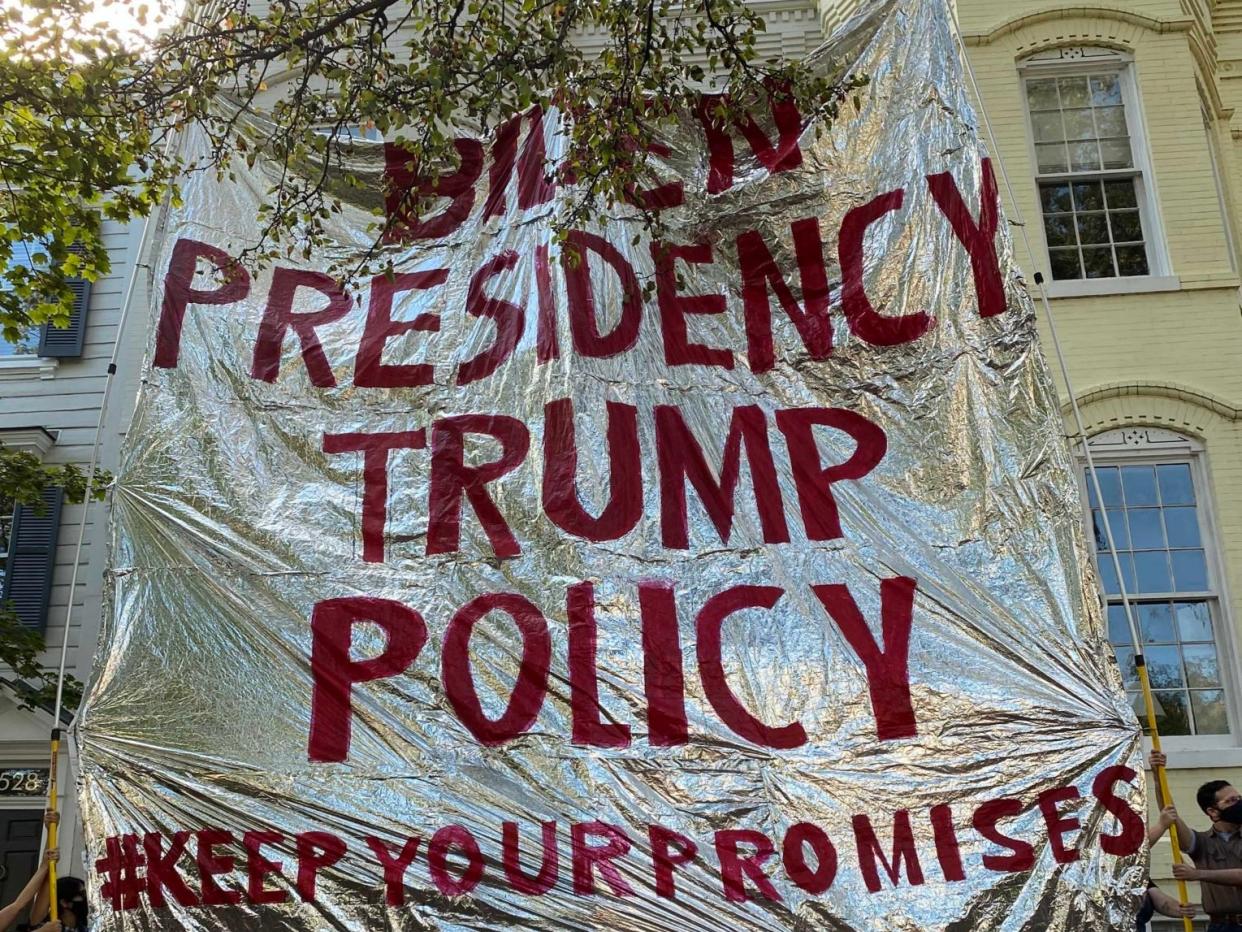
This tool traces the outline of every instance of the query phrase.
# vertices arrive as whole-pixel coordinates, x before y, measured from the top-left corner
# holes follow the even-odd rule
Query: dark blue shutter
[[[61,518],[64,490],[60,488],[48,488],[43,491],[44,511],[39,515],[33,508],[23,505],[17,507],[10,537],[10,545],[0,597],[0,602],[13,610],[23,625],[41,631],[45,629]]]
[[[44,357],[68,358],[81,356],[84,345],[87,317],[91,288],[91,283],[83,279],[71,279],[70,286],[74,292],[74,301],[68,324],[64,327],[58,327],[51,324],[44,324],[42,328],[38,353]]]
[[[43,324],[38,352],[40,356],[60,358],[80,357],[83,351],[91,291],[91,283],[85,279],[78,278],[67,280],[74,295],[73,304],[68,323],[65,327],[57,327],[50,324]],[[81,252],[80,247],[71,247],[72,252]]]

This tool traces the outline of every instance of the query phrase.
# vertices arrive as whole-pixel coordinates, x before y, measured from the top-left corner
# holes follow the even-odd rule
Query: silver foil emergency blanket
[[[559,242],[553,229],[573,191],[552,190],[527,153],[558,153],[557,113],[520,117],[513,132],[461,143],[462,165],[418,227],[400,215],[381,251],[394,273],[335,286],[325,268],[366,254],[386,191],[410,169],[391,146],[356,140],[341,155],[366,190],[337,187],[345,208],[328,219],[333,253],[240,272],[227,260],[252,244],[274,169],[262,155],[232,181],[196,173],[162,224],[145,380],[114,491],[109,607],[79,732],[92,905],[105,929],[741,930],[1097,930],[1130,928],[1142,877],[1143,786],[1137,726],[1105,638],[1071,454],[962,76],[943,0],[886,0],[843,25],[813,60],[830,74],[870,79],[822,135],[778,102],[729,128],[687,113],[661,134],[662,248],[626,204]]]

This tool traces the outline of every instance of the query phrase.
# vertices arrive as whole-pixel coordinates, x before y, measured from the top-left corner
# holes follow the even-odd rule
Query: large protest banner
[[[705,106],[672,127],[658,152],[660,243],[627,205],[557,241],[556,220],[573,194],[548,182],[542,167],[558,148],[558,114],[524,114],[492,137],[459,139],[460,163],[428,215],[396,218],[382,248],[395,273],[340,286],[324,268],[367,251],[375,203],[399,213],[409,168],[395,145],[354,143],[351,170],[374,183],[331,219],[338,251],[248,272],[232,261],[252,241],[271,172],[261,155],[231,181],[198,174],[162,224],[149,367],[116,486],[111,609],[80,729],[83,802],[103,929],[1099,930],[1130,925],[1142,876],[1144,794],[1137,727],[1106,644],[1085,544],[1074,466],[999,206],[996,173],[979,141],[943,0],[887,0],[854,18],[815,57],[820,67],[870,80],[822,136],[787,99],[721,128]]]

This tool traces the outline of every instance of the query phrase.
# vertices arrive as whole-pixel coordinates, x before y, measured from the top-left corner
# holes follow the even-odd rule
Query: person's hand
[[[59,851],[58,847],[50,847],[44,852],[43,862],[45,865],[51,862],[55,862],[59,860]]]
[[[1167,757],[1162,751],[1152,751],[1149,755],[1149,765],[1152,770],[1159,768],[1162,769],[1167,768]]]
[[[54,825],[59,823],[60,819],[59,813],[53,809],[49,809],[44,811],[43,821],[45,826],[49,826]]]
[[[1173,876],[1179,880],[1194,881],[1199,879],[1199,871],[1193,865],[1182,863],[1172,865]]]
[[[1186,904],[1178,906],[1178,915],[1183,918],[1195,918],[1200,909],[1199,904]]]
[[[1175,806],[1170,805],[1161,810],[1156,820],[1161,829],[1166,829],[1177,821],[1178,814]]]

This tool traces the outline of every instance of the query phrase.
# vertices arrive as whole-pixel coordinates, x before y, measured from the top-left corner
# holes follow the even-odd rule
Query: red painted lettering
[[[321,272],[278,267],[274,270],[267,303],[260,324],[252,359],[251,378],[274,383],[279,373],[283,343],[288,330],[292,329],[300,341],[302,357],[312,384],[318,387],[335,387],[337,383],[316,332],[319,327],[325,326],[345,316],[352,306],[352,300],[331,277]],[[329,300],[327,305],[315,311],[293,312],[295,293],[299,287],[314,289]]]
[[[805,348],[813,359],[822,360],[831,356],[833,343],[832,325],[829,315],[830,291],[817,218],[795,220],[791,227],[805,310],[798,302],[770,251],[757,230],[749,230],[738,236],[736,245],[742,278],[742,292],[749,365],[753,372],[762,373],[774,368],[775,356],[769,289],[775,293],[782,307],[796,328]]]
[[[1006,309],[1004,286],[994,242],[999,223],[999,203],[997,183],[990,159],[983,158],[981,168],[982,180],[981,199],[978,223],[972,217],[950,172],[927,176],[927,181],[935,203],[948,219],[956,237],[966,248],[970,257],[980,317],[989,317],[1003,313]]]
[[[461,508],[463,497],[469,500],[497,556],[510,557],[520,553],[520,547],[485,486],[517,468],[525,458],[529,448],[529,433],[520,420],[502,415],[461,415],[437,420],[432,433],[432,455],[429,506],[430,513],[426,549],[427,554],[452,553],[460,549]],[[464,451],[465,437],[468,433],[488,435],[500,442],[502,452],[498,460],[478,466],[466,467]]]
[[[355,359],[354,384],[360,387],[411,387],[434,384],[434,367],[430,364],[386,364],[381,361],[387,340],[409,332],[439,332],[440,316],[430,313],[422,313],[410,320],[394,320],[391,314],[395,294],[418,290],[428,290],[446,282],[449,270],[442,268],[417,272],[396,274],[391,277],[380,275],[372,279],[367,318]]]
[[[838,481],[862,479],[879,464],[887,451],[887,438],[882,428],[860,415],[844,409],[801,408],[776,411],[776,422],[786,441],[802,518],[808,539],[815,541],[837,539],[843,536],[832,486]],[[844,432],[856,442],[855,450],[845,461],[827,467],[823,467],[814,429],[817,425]]]
[[[422,841],[417,835],[407,838],[398,854],[393,854],[388,848],[384,841],[374,836],[366,836],[365,841],[383,867],[386,902],[388,906],[398,907],[404,905],[405,900],[404,887],[404,878],[409,866],[415,860]]]
[[[463,385],[484,378],[492,373],[510,357],[522,336],[525,324],[525,311],[522,306],[486,295],[483,289],[486,282],[504,271],[511,270],[519,260],[517,252],[510,250],[501,253],[485,262],[470,280],[466,301],[466,309],[470,315],[493,321],[496,333],[493,344],[459,366],[456,384]]]
[[[717,830],[714,834],[714,844],[721,868],[724,895],[728,901],[742,903],[750,898],[746,888],[745,878],[749,878],[762,896],[768,900],[780,901],[781,897],[764,871],[762,864],[776,853],[771,840],[761,832],[745,829]],[[753,853],[743,856],[739,848],[743,844],[754,849]]]
[[[322,441],[323,452],[330,454],[363,452],[363,496],[361,530],[363,545],[363,558],[364,562],[382,563],[385,559],[385,533],[387,514],[388,480],[388,455],[394,449],[423,449],[425,445],[425,431],[420,429],[414,431],[396,432],[325,434]]]
[[[784,592],[778,587],[751,586],[744,585],[730,588],[711,597],[696,618],[698,662],[705,695],[719,717],[734,733],[755,744],[780,749],[793,749],[807,743],[807,734],[798,722],[774,728],[762,722],[748,711],[729,686],[722,661],[722,629],[725,619],[735,612],[750,608],[771,609]]]
[[[153,366],[159,368],[177,368],[181,336],[185,312],[189,303],[221,305],[243,300],[249,292],[250,283],[249,275],[239,262],[217,247],[190,239],[182,238],[175,244],[164,282],[164,294],[158,326]],[[193,283],[199,259],[206,259],[213,265],[221,283],[217,288],[207,290],[194,288]]]
[[[905,865],[908,882],[911,886],[923,884],[924,879],[919,862],[908,810],[898,810],[893,817],[893,843],[891,859],[886,857],[869,819],[866,815],[855,815],[852,820],[860,866],[867,889],[874,894],[882,888],[876,863],[881,864],[894,887],[900,884],[903,864]]]
[[[480,742],[489,745],[503,744],[529,729],[537,718],[546,694],[551,652],[551,640],[546,621],[537,607],[523,596],[512,593],[487,593],[472,599],[455,614],[446,632],[442,654],[442,678],[447,697],[459,719]],[[504,612],[512,618],[522,638],[522,655],[517,679],[504,713],[495,721],[486,717],[475,688],[469,653],[470,638],[477,622],[492,611]]]
[[[342,597],[321,601],[314,607],[311,620],[312,638],[311,662],[312,696],[308,751],[309,760],[317,762],[341,762],[347,758],[351,737],[351,691],[352,685],[401,674],[416,659],[427,639],[426,625],[418,613],[396,601],[372,597]],[[353,626],[359,622],[372,622],[383,630],[388,639],[380,655],[361,661],[350,660],[350,651]]]
[[[873,714],[877,727],[877,737],[882,741],[914,737],[917,733],[917,725],[912,705],[908,667],[909,645],[916,580],[906,577],[895,577],[881,581],[881,622],[884,647],[879,646],[847,586],[843,584],[815,585],[811,588],[865,667]]]
[[[597,542],[619,539],[634,528],[641,516],[643,502],[642,469],[638,439],[637,408],[610,400],[606,404],[609,489],[609,501],[597,517],[592,517],[581,504],[577,491],[578,449],[575,439],[573,402],[567,398],[551,401],[545,407],[544,442],[544,468],[542,482],[542,500],[545,513],[556,526],[577,537]]]
[[[695,488],[722,542],[729,543],[733,521],[735,492],[740,473],[740,457],[743,443],[749,460],[755,501],[765,543],[788,542],[789,536],[774,463],[768,442],[766,418],[758,405],[735,407],[725,444],[719,482],[715,479],[701,448],[676,406],[658,405],[654,410],[661,496],[661,530],[663,546],[687,550],[689,528],[685,484],[687,478]]]

